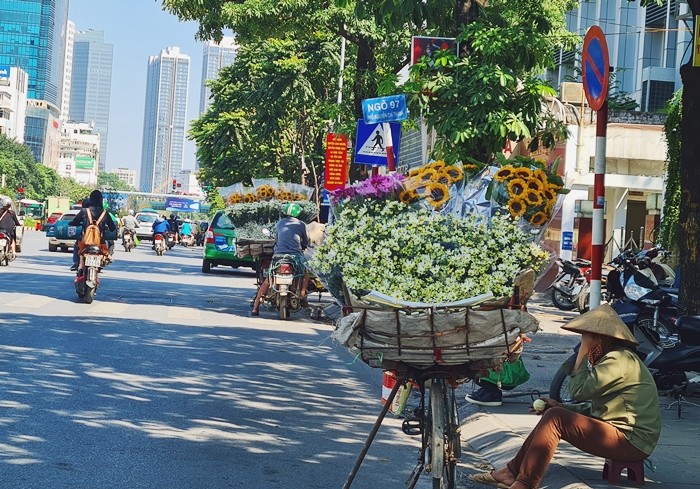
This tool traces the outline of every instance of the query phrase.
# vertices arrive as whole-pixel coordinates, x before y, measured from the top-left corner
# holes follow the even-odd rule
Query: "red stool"
[[[631,462],[627,462],[610,459],[606,459],[604,465],[602,478],[607,480],[610,484],[618,485],[620,483],[622,471],[627,468],[627,477],[628,481],[634,481],[636,485],[640,486],[644,485],[645,480],[644,471],[644,462],[643,460]]]

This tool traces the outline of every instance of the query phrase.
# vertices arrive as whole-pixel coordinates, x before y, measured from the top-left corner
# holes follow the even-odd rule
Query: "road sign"
[[[609,81],[609,60],[608,49],[604,33],[598,26],[594,25],[589,28],[584,39],[584,44],[582,54],[582,70],[583,84],[585,95],[590,107],[594,110],[598,111],[603,105],[606,99]]]
[[[389,96],[362,100],[363,116],[366,123],[371,124],[385,122],[393,122],[405,120],[408,116],[405,95],[395,95]]]
[[[379,123],[367,124],[363,119],[358,119],[357,127],[354,163],[360,164],[379,165],[384,166],[388,165],[385,142],[387,139],[384,132],[384,124]],[[398,158],[401,136],[401,123],[390,123],[394,157],[397,162]]]

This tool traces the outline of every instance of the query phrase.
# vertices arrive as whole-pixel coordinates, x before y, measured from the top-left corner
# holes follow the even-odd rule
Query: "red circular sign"
[[[589,104],[592,109],[597,111],[602,107],[606,99],[609,85],[609,60],[608,49],[604,33],[598,26],[595,25],[590,27],[585,36],[582,54],[582,74],[584,91]]]

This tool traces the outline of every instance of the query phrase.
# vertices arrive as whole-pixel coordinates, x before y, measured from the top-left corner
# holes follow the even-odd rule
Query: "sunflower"
[[[508,183],[507,186],[511,196],[516,196],[520,195],[524,192],[526,187],[526,181],[520,178],[515,178]]]
[[[453,182],[450,176],[446,172],[442,171],[438,174],[436,181],[435,179],[435,181],[449,187]]]
[[[514,217],[519,217],[523,215],[527,209],[527,204],[522,199],[514,198],[508,201],[508,206],[510,213]]]
[[[552,188],[545,188],[541,190],[541,194],[544,199],[549,202],[555,201],[556,197],[556,192],[551,189]]]
[[[308,200],[308,199],[307,195],[299,192],[293,194],[291,200],[299,201]]]
[[[446,163],[442,160],[438,160],[427,164],[428,168],[437,169],[442,169],[446,167]]]
[[[409,171],[406,178],[417,177],[422,173],[423,169],[421,168],[414,168]]]
[[[243,195],[243,202],[246,203],[253,203],[257,201],[258,200],[255,194],[251,193],[250,193]]]
[[[521,178],[526,180],[532,178],[533,174],[532,170],[526,167],[520,167],[516,169],[515,168],[514,174],[516,178]]]
[[[526,187],[527,189],[532,190],[539,192],[541,192],[544,188],[544,184],[539,179],[535,178],[531,178],[526,181],[527,186]]]
[[[533,177],[536,178],[542,182],[542,183],[547,184],[548,180],[548,179],[547,175],[545,171],[541,169],[535,169],[533,173]]]
[[[230,204],[237,204],[243,202],[243,196],[239,193],[233,193],[228,199]]]
[[[527,204],[531,206],[536,206],[541,205],[543,201],[541,193],[536,190],[526,189],[524,193],[523,197]]]
[[[404,190],[400,192],[399,197],[399,201],[407,205],[416,200],[419,196],[415,189],[407,189],[409,190]]]
[[[424,183],[427,183],[431,181],[437,180],[438,174],[437,170],[430,168],[428,168],[423,170],[419,176],[419,180]]]
[[[462,167],[465,172],[468,171],[472,171],[477,169],[478,168],[476,164],[469,163],[467,164],[463,164]]]
[[[445,167],[444,171],[447,175],[450,180],[450,183],[455,183],[463,179],[464,171],[457,166],[452,165]]]
[[[267,185],[262,185],[256,189],[256,194],[259,200],[269,200],[275,196],[275,190],[271,186]]]
[[[427,189],[425,198],[428,203],[436,209],[440,208],[449,198],[449,190],[447,186],[438,182],[434,182],[429,185]]]
[[[543,212],[536,212],[530,219],[530,223],[537,226],[542,226],[547,220],[547,216],[548,215]]]
[[[498,170],[495,175],[494,178],[496,181],[501,182],[505,181],[514,176],[513,169],[512,167],[508,166],[507,166]]]

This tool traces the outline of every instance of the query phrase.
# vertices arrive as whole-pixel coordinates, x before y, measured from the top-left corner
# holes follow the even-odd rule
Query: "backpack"
[[[99,224],[102,220],[106,213],[104,210],[97,221],[93,221],[91,213],[89,209],[90,208],[86,208],[87,216],[88,214],[89,224],[83,232],[83,236],[82,241],[85,246],[100,246],[102,238],[99,228]]]

